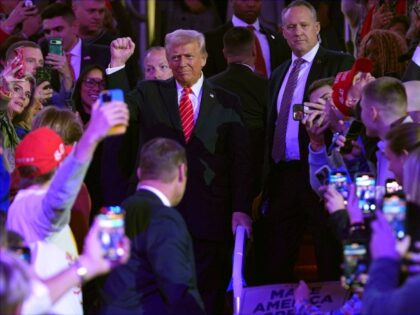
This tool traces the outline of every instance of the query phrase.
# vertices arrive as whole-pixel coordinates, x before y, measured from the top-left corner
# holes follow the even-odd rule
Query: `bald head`
[[[407,111],[408,113],[415,122],[420,122],[420,80],[415,80],[417,81],[412,81],[404,82],[404,85],[407,96]]]

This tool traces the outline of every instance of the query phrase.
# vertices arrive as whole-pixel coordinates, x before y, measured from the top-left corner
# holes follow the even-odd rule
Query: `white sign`
[[[244,288],[243,291],[240,314],[247,315],[294,315],[294,291],[299,284],[295,284],[280,284],[264,286]],[[319,307],[323,311],[329,311],[340,308],[347,299],[348,295],[347,291],[341,287],[340,282],[324,282],[308,284],[311,290],[309,299],[312,304]]]

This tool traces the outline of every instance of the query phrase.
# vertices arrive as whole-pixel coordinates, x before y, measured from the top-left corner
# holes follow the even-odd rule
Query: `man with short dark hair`
[[[228,65],[226,70],[210,78],[209,81],[239,96],[241,103],[241,108],[245,125],[249,133],[251,148],[253,171],[253,197],[255,197],[260,193],[265,140],[267,105],[268,80],[255,72],[256,46],[253,32],[243,27],[233,27],[225,33],[223,40],[224,44],[223,53],[227,61]]]
[[[227,63],[223,55],[223,36],[227,31],[233,27],[247,27],[254,33],[256,40],[256,72],[268,78],[274,69],[288,59],[290,51],[283,38],[276,32],[261,24],[261,19],[259,19],[263,2],[262,0],[233,0],[233,15],[231,21],[210,32],[205,33],[206,45],[208,52],[208,60],[206,65],[203,70],[206,76],[211,76],[219,73],[226,69]]]
[[[187,180],[187,163],[185,149],[175,141],[163,138],[156,138],[144,144],[140,154],[140,164],[137,171],[139,182],[136,193],[124,201],[122,205],[126,212],[125,225],[125,230],[132,243],[132,255],[126,266],[115,269],[106,280],[102,294],[104,305],[101,314],[204,314],[204,306],[197,288],[192,242],[186,225],[182,217],[174,207],[180,202],[184,194]]]
[[[24,72],[35,76],[37,69],[44,66],[44,60],[40,46],[32,41],[19,41],[13,44],[7,49],[6,54],[6,63],[10,63],[17,55],[18,50],[21,50],[23,59],[23,66]],[[39,83],[35,89],[34,98],[42,103],[46,103],[53,95],[54,91],[51,87],[50,82],[46,81],[41,82],[43,83]]]
[[[60,67],[69,67],[67,75],[70,76],[71,82],[77,80],[84,67],[91,64],[98,64],[105,68],[107,67],[110,55],[108,47],[100,45],[94,45],[85,43],[78,35],[78,22],[76,19],[71,7],[60,3],[54,3],[45,8],[41,15],[45,38],[48,40],[52,38],[61,38],[63,47],[63,56],[47,52],[47,45],[43,46],[46,63],[50,63],[54,68],[60,72]]]
[[[282,25],[283,35],[292,51],[291,59],[275,69],[270,79],[268,133],[269,174],[266,182],[265,193],[267,197],[265,212],[266,227],[258,245],[264,247],[265,254],[261,255],[267,282],[279,282],[294,281],[293,269],[298,257],[298,252],[305,229],[311,232],[314,241],[318,275],[320,280],[335,280],[340,276],[339,261],[339,249],[333,243],[333,237],[328,227],[326,214],[317,196],[312,190],[309,183],[308,150],[309,139],[303,125],[293,119],[293,113],[291,109],[294,104],[301,104],[308,99],[308,86],[315,80],[332,76],[351,67],[353,59],[350,55],[328,50],[319,45],[318,38],[320,27],[314,7],[304,0],[297,0],[290,3],[282,12]],[[331,257],[337,257],[336,261]]]

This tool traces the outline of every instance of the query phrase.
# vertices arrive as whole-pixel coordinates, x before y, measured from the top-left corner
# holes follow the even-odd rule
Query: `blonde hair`
[[[207,53],[205,45],[205,39],[203,34],[199,32],[194,30],[189,30],[179,29],[169,33],[165,37],[165,47],[167,54],[170,49],[174,46],[188,44],[194,42],[198,43],[200,50],[203,55],[207,57]]]

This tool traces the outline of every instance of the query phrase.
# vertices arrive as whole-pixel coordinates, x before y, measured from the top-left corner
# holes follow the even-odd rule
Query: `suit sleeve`
[[[180,229],[180,220],[168,214],[158,216],[150,222],[147,244],[148,259],[155,273],[159,289],[165,300],[170,314],[204,314],[204,307],[200,296],[198,292],[195,275],[195,269],[191,241],[188,236],[185,225],[184,230]],[[177,211],[174,208],[169,210]]]
[[[250,140],[243,121],[241,110],[240,102],[238,98],[235,98],[236,102],[232,111],[232,125],[230,137],[231,159],[232,170],[231,177],[233,196],[233,211],[245,212],[250,214],[251,208],[252,185],[253,181],[252,177]]]

